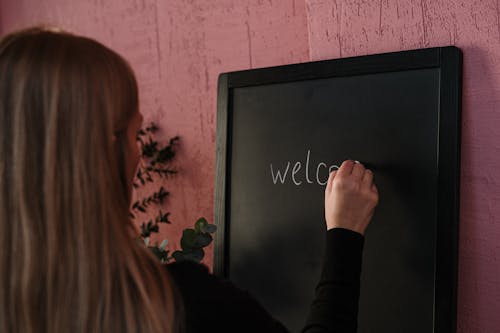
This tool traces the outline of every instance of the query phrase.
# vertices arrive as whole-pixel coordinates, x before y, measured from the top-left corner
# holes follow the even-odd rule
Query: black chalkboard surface
[[[219,230],[216,240],[214,272],[235,282],[238,286],[251,292],[270,312],[293,332],[299,331],[305,320],[320,273],[324,242],[324,187],[330,171],[346,159],[357,159],[373,169],[380,196],[380,203],[366,234],[362,273],[358,332],[412,333],[439,332],[455,332],[459,167],[460,162],[461,52],[453,46],[291,65],[221,74],[219,78],[215,217]]]

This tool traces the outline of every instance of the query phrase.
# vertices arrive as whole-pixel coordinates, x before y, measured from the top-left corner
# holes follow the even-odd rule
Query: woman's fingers
[[[325,189],[328,193],[331,192],[335,176],[345,179],[351,177],[357,182],[361,182],[364,187],[376,192],[376,188],[373,190],[373,178],[374,178],[372,170],[367,169],[359,162],[351,160],[345,160],[341,165],[339,169],[331,172]]]
[[[353,176],[357,179],[361,180],[363,177],[365,170],[364,166],[359,162],[354,162],[354,164],[352,172],[352,176]]]
[[[362,181],[364,186],[368,187],[366,188],[371,188],[371,187],[373,183],[373,173],[371,170],[367,169],[366,169],[364,173]]]
[[[352,173],[355,162],[351,160],[345,160],[341,165],[337,173],[337,175],[338,175],[343,178],[345,177],[349,177]]]
[[[338,170],[335,170],[330,173],[329,177],[325,191],[328,193],[330,193],[332,189],[333,179],[334,181],[335,175],[336,175]]]

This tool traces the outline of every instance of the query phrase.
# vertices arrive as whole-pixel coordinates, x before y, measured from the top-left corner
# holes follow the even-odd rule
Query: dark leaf
[[[168,212],[164,214],[163,215],[161,209],[158,217],[157,215],[157,222],[161,223],[165,223],[169,224],[171,223],[168,218],[169,218],[170,213]]]
[[[217,226],[213,224],[207,224],[207,225],[203,227],[202,232],[207,233],[215,233],[217,230]]]
[[[145,238],[150,236],[150,232],[148,228],[146,227],[145,223],[142,223],[140,228],[141,230],[141,237]]]
[[[201,233],[205,226],[209,224],[205,218],[199,218],[195,223],[195,230],[197,233]]]
[[[175,260],[176,262],[189,261],[199,262],[203,259],[204,255],[204,251],[201,249],[192,249],[194,250],[186,251],[175,251],[172,256]]]
[[[185,253],[184,254],[184,260],[187,260],[196,262],[200,262],[204,257],[204,251],[201,249],[193,249],[192,251]]]
[[[157,152],[157,147],[158,143],[157,141],[153,141],[150,137],[149,140],[149,141],[143,144],[142,151],[142,156],[148,158],[150,158],[154,157]]]
[[[170,146],[174,146],[177,145],[180,140],[180,137],[178,136],[174,136],[176,137],[171,138],[169,142]]]
[[[176,262],[179,262],[184,261],[184,255],[182,251],[174,251],[172,255],[172,256]]]
[[[147,128],[146,126],[146,131],[149,132],[153,133],[157,131],[159,129],[155,123],[151,122],[151,123]]]
[[[210,234],[206,233],[201,233],[196,236],[196,239],[195,244],[197,248],[202,248],[208,246],[212,241],[212,237]]]
[[[196,242],[196,233],[194,229],[184,229],[183,234],[181,240],[181,248],[184,250],[189,250],[196,246],[195,244]]]

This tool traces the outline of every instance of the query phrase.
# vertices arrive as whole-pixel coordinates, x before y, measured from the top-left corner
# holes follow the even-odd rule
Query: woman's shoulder
[[[241,301],[245,300],[245,303],[254,303],[253,298],[245,291],[238,288],[229,280],[213,275],[206,265],[189,261],[170,263],[166,267],[173,278],[188,306],[195,306],[198,304],[205,303],[204,305],[213,304],[219,304],[228,303],[237,300]],[[192,302],[196,304],[189,304]]]
[[[206,265],[190,261],[183,261],[179,262],[176,262],[166,265],[167,270],[171,273],[174,279],[183,278],[183,280],[204,277],[208,276],[210,273],[208,268]]]
[[[258,331],[275,332],[286,332],[285,328],[278,322],[247,292],[238,288],[228,280],[212,275],[206,265],[185,261],[170,264],[166,266],[179,290],[183,299],[188,327],[188,332],[216,331],[223,332],[254,332]]]

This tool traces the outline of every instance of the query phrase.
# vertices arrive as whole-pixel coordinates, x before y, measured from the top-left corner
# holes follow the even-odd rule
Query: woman
[[[128,216],[133,177],[139,158],[136,136],[143,120],[138,108],[137,84],[130,66],[117,54],[94,40],[42,28],[33,28],[8,35],[0,41],[0,228],[2,244],[0,255],[0,332],[162,332],[230,330],[235,331],[284,331],[283,326],[276,322],[250,296],[231,285],[212,276],[202,266],[191,264],[173,264],[166,269],[132,239],[137,234]],[[371,219],[378,197],[371,172],[359,164],[347,160],[337,173],[331,174],[325,194],[325,214],[328,230],[327,251],[336,246],[349,250],[354,260],[327,255],[324,273],[305,331],[309,332],[324,331],[334,325],[344,330],[355,328],[363,232]],[[331,281],[332,275],[348,277],[348,288],[340,288]],[[196,286],[209,286],[210,292],[196,296]],[[236,323],[235,318],[241,318],[248,323]]]

